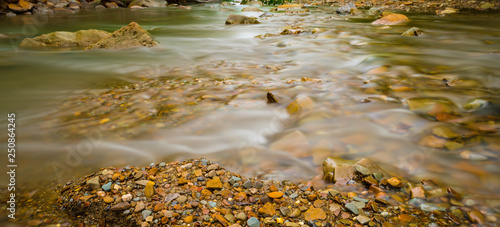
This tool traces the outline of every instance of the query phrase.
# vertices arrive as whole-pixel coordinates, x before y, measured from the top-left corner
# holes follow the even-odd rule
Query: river
[[[126,9],[110,9],[49,17],[25,15],[0,18],[0,33],[9,35],[11,39],[0,39],[1,129],[7,128],[7,113],[16,112],[18,183],[37,186],[47,182],[60,181],[82,176],[106,166],[145,165],[194,157],[206,157],[244,175],[270,179],[307,179],[321,175],[321,162],[328,156],[356,159],[367,157],[403,176],[429,179],[483,200],[494,207],[500,200],[499,136],[500,94],[500,17],[496,14],[462,14],[445,17],[408,13],[411,22],[405,25],[386,27],[370,25],[376,16],[359,15],[351,16],[336,15],[332,8],[311,8],[311,13],[288,15],[277,13],[273,17],[259,18],[261,24],[225,26],[224,21],[231,12],[220,12],[216,5],[207,4],[187,10],[174,8]],[[17,47],[22,38],[57,31],[74,31],[86,29],[116,30],[132,21],[139,23],[159,41],[159,47],[118,50],[22,49]],[[307,99],[308,107],[292,115],[285,108],[297,98]],[[286,25],[302,33],[258,38],[257,35],[280,33]],[[424,31],[424,36],[406,37],[399,35],[411,27],[418,27]],[[271,92],[279,99],[277,104],[266,104],[266,92]],[[1,184],[7,184],[7,174],[0,175]],[[2,137],[1,147],[6,147],[7,137]],[[241,12],[245,15],[260,16],[255,12]],[[239,12],[243,6],[230,6]]]

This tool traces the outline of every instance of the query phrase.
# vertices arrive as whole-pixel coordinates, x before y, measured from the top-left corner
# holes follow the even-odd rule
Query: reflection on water
[[[395,167],[397,174],[418,178],[430,178],[464,191],[495,196],[500,188],[499,168],[499,76],[500,18],[492,16],[481,17],[464,15],[449,17],[409,15],[413,22],[406,26],[376,27],[369,24],[373,18],[348,18],[335,15],[323,8],[313,9],[314,13],[305,15],[278,15],[261,19],[261,24],[246,26],[224,26],[224,21],[230,13],[207,7],[195,7],[190,11],[176,9],[110,10],[49,18],[46,25],[36,26],[38,35],[58,30],[101,29],[112,31],[135,20],[161,41],[158,48],[137,48],[125,50],[22,50],[15,47],[20,40],[0,40],[1,90],[2,115],[14,110],[18,115],[18,140],[19,182],[35,184],[51,180],[80,176],[104,166],[143,165],[153,162],[169,161],[200,156],[209,158],[245,175],[271,179],[305,179],[320,175],[319,166],[328,155],[354,159],[367,157],[389,167]],[[31,17],[2,18],[0,32],[22,37],[23,25],[30,23]],[[304,96],[311,98],[310,106],[294,114],[288,114],[285,107],[295,99]],[[259,34],[277,34],[285,25],[306,31],[297,35],[282,35],[254,39]],[[412,26],[419,26],[426,34],[421,37],[403,37],[399,35]],[[272,92],[280,101],[276,104],[266,104],[266,92]],[[311,32],[313,28],[323,28],[323,32]]]

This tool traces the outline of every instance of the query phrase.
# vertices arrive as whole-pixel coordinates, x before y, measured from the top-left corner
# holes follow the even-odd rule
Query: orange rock
[[[413,220],[413,217],[407,214],[400,214],[398,217],[398,219],[402,222],[409,222]]]
[[[429,135],[424,137],[419,141],[419,145],[424,146],[436,148],[444,148],[446,143],[448,142],[448,140],[434,136],[435,135]]]
[[[183,177],[181,177],[178,181],[178,185],[183,185],[187,183],[188,182],[187,179],[186,179]]]
[[[283,192],[276,191],[278,192],[272,192],[267,194],[270,198],[277,199],[282,197],[283,196]]]
[[[206,185],[208,189],[221,189],[222,187],[222,183],[219,177],[213,177],[210,181],[209,179]]]
[[[193,222],[193,218],[194,220],[193,216],[188,216],[184,218],[184,222],[188,224]]]
[[[234,197],[235,199],[236,200],[241,202],[242,201],[247,198],[247,194],[245,192],[241,192],[239,193]]]
[[[475,223],[479,223],[479,224],[483,225],[485,221],[485,218],[483,214],[477,210],[473,210],[468,213],[468,215],[470,220]]]
[[[263,206],[264,207],[259,208],[258,212],[261,214],[267,215],[268,216],[272,216],[276,214],[276,209],[274,205],[272,203],[268,202]]]
[[[325,206],[326,204],[326,202],[322,200],[317,200],[315,201],[314,202],[314,207],[319,208],[321,208]]]
[[[391,186],[396,187],[401,187],[402,185],[401,179],[400,181],[397,177],[393,177],[387,180],[387,181]]]
[[[278,191],[278,189],[274,184],[271,184],[270,188],[269,186],[269,190],[272,192],[274,192]]]
[[[114,202],[114,199],[113,198],[109,196],[105,196],[103,199],[104,202],[109,204],[110,203]]]
[[[149,181],[149,183],[148,181],[144,190],[144,193],[147,198],[149,198],[153,196],[155,192],[154,189],[154,187],[155,183],[151,181]]]
[[[229,222],[225,219],[223,215],[219,213],[218,213],[216,214],[215,215],[215,220],[216,218],[218,222],[219,221],[224,227],[227,227],[229,224]]]
[[[372,24],[377,25],[395,25],[404,23],[409,22],[409,20],[405,15],[401,14],[397,14],[393,13],[383,17],[373,22],[372,23]]]
[[[15,12],[20,13],[28,11],[32,9],[33,8],[33,4],[29,2],[24,0],[21,0],[17,3],[19,4],[10,4],[8,5],[9,9],[10,9]]]
[[[425,189],[424,191],[423,187],[416,187],[412,189],[411,190],[411,194],[412,198],[423,198],[427,197],[425,195]]]
[[[306,96],[303,96],[296,99],[291,103],[289,105],[287,108],[287,112],[290,114],[294,114],[300,111],[305,110],[309,110],[313,108],[314,103],[312,99]]]
[[[324,220],[326,217],[326,213],[320,208],[315,208],[311,206],[306,212],[305,211],[304,217],[307,221],[320,220]]]
[[[158,212],[164,209],[164,204],[163,203],[159,203],[155,205],[153,210],[155,211],[153,212]]]
[[[300,9],[304,7],[304,5],[300,4],[283,4],[285,5],[281,5],[276,8],[279,10],[287,10],[296,9]]]
[[[153,176],[157,173],[159,169],[155,167],[151,168],[148,172],[149,175]]]
[[[233,197],[233,195],[231,191],[229,190],[223,190],[221,194],[223,198],[228,198]]]

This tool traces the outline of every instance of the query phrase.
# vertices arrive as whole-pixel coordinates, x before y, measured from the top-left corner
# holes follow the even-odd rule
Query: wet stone
[[[86,181],[86,185],[88,186],[93,190],[98,190],[100,187],[99,177],[97,176],[95,177],[94,177]]]
[[[428,212],[437,211],[446,211],[446,208],[439,206],[435,204],[428,203],[424,203],[420,205],[420,209],[424,211],[430,211]]]
[[[346,208],[351,211],[351,212],[355,214],[359,214],[359,211],[356,205],[352,202],[347,204],[346,203],[345,208]]]
[[[207,185],[206,183],[208,189],[221,189],[222,187],[222,183],[219,177],[213,177],[212,179],[207,181]]]
[[[111,190],[112,182],[109,182],[105,184],[101,187],[102,189],[103,190],[109,192]]]
[[[290,214],[291,210],[287,207],[281,207],[279,208],[282,215],[286,217],[287,216]]]
[[[247,223],[249,227],[260,227],[260,223],[259,219],[255,218],[256,217],[252,217],[248,219]]]
[[[152,214],[152,211],[148,210],[143,210],[141,214],[142,215],[144,219],[148,217]]]
[[[140,212],[144,210],[145,206],[144,202],[141,201],[137,203],[134,209],[134,212]]]
[[[253,184],[251,180],[247,180],[243,185],[244,188],[247,189],[253,187]]]
[[[360,216],[356,216],[355,218],[359,223],[363,225],[370,221],[370,218],[367,217],[363,215],[358,215]]]
[[[115,205],[110,208],[113,211],[120,211],[125,210],[130,208],[132,206],[129,203],[125,202],[121,202]]]
[[[326,213],[322,210],[324,209],[319,208],[315,208],[311,206],[305,213],[304,216],[305,220],[309,221],[318,220],[324,220],[326,217]]]
[[[185,196],[180,196],[175,200],[180,203],[185,203],[187,201],[187,197]]]
[[[236,215],[236,219],[244,221],[247,219],[247,215],[245,213],[241,212],[240,212]]]
[[[110,204],[108,203],[113,203],[114,201],[114,199],[112,197],[108,196],[104,197],[103,200],[104,202]]]
[[[276,191],[278,192],[272,192],[267,194],[270,198],[277,199],[282,197],[283,196],[283,192]]]

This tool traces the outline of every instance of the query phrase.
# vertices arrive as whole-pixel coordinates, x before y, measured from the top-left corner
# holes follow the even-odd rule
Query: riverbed
[[[175,8],[109,9],[69,15],[47,16],[22,15],[0,19],[0,33],[9,35],[9,39],[0,39],[1,95],[1,128],[7,128],[7,113],[15,112],[17,117],[17,144],[18,184],[37,186],[56,181],[60,182],[87,174],[106,166],[145,165],[202,156],[245,176],[276,180],[301,180],[322,177],[322,161],[329,156],[356,160],[367,157],[401,176],[419,179],[429,179],[439,184],[448,185],[469,196],[477,203],[498,208],[500,185],[499,169],[500,139],[499,135],[500,95],[500,17],[493,13],[458,14],[444,17],[428,14],[404,13],[411,20],[408,24],[393,26],[376,26],[371,24],[377,15],[339,15],[330,7],[311,7],[309,13],[297,14],[276,13],[270,17],[259,17],[261,24],[227,26],[223,23],[231,12],[221,12],[216,4],[208,4],[187,10]],[[23,38],[56,31],[74,31],[86,29],[116,30],[134,20],[151,33],[159,42],[158,47],[118,50],[24,49],[16,47]],[[287,106],[296,99],[306,99],[308,104],[297,112],[287,110]],[[407,37],[400,35],[412,27],[424,30],[423,36]],[[243,6],[228,6],[240,14],[258,17],[258,12],[239,12]],[[269,92],[276,96],[279,103],[268,103],[265,96]],[[2,184],[7,184],[8,176],[4,174],[0,177]],[[0,144],[6,148],[6,136]],[[272,7],[261,7],[266,12]]]

